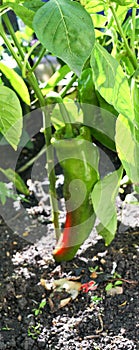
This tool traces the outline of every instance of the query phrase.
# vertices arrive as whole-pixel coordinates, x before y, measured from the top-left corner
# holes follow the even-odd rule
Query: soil
[[[0,306],[1,310],[0,319],[0,350],[23,350],[35,350],[39,349],[52,350],[110,350],[131,350],[139,349],[139,228],[137,207],[122,201],[120,197],[117,198],[117,207],[119,224],[116,236],[112,243],[107,248],[102,238],[97,236],[95,228],[80,249],[73,261],[69,262],[56,263],[52,256],[52,251],[55,245],[55,241],[49,205],[42,212],[39,201],[33,201],[33,195],[29,215],[28,232],[24,229],[22,234],[18,234],[19,219],[14,206],[14,214],[16,218],[15,230],[10,228],[10,224],[1,217],[0,222],[1,281]],[[54,288],[54,281],[64,279],[67,283],[72,280],[75,284],[80,283],[80,287],[77,292],[70,287],[69,290]],[[38,240],[37,232],[41,232]],[[24,215],[26,221],[26,209]]]

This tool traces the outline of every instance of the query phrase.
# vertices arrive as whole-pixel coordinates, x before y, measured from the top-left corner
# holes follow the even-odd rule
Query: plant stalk
[[[70,81],[69,82],[60,92],[61,93],[59,93],[62,98],[66,95],[66,93],[72,86],[75,81],[76,81],[77,77],[75,74],[74,74]]]
[[[50,114],[48,111],[48,105],[46,108],[45,98],[44,98],[40,89],[36,78],[33,72],[30,71],[30,66],[29,62],[26,62],[26,66],[28,70],[27,78],[29,83],[32,87],[39,101],[40,105],[42,109],[43,117],[43,126],[44,134],[46,145],[46,152],[48,172],[48,177],[50,184],[50,199],[52,208],[52,212],[54,227],[57,241],[59,238],[60,234],[59,230],[59,226],[58,213],[59,213],[55,187],[56,180],[54,168],[54,152],[53,148],[51,144],[51,135],[52,137],[50,118]],[[4,41],[17,63],[21,70],[21,72],[23,67],[25,56],[24,52],[22,49],[19,43],[7,14],[6,13],[3,17],[6,26],[18,50],[19,54],[21,58],[19,58],[17,54],[14,50],[1,25],[1,34]]]
[[[127,40],[122,28],[117,16],[116,12],[113,6],[110,5],[110,8],[114,18],[117,25],[117,27],[122,38],[124,42],[125,46],[128,56],[129,57],[134,68],[136,70],[138,66],[136,57],[132,50],[130,48]]]
[[[14,49],[5,33],[3,29],[2,25],[0,25],[0,33],[7,47],[11,53],[13,57],[16,61],[20,69],[22,68],[22,64],[21,60],[14,50]]]
[[[40,62],[46,52],[46,49],[42,48],[42,49],[38,58],[31,69],[30,68],[30,72],[34,72],[34,71]]]

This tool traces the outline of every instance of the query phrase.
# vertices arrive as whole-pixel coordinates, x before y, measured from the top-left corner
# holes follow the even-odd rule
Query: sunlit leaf
[[[22,2],[20,5],[20,3],[12,2],[8,2],[6,3],[7,7],[11,8],[19,18],[21,18],[24,23],[31,28],[32,28],[32,24],[34,16],[34,11],[33,11],[29,9],[24,6],[23,6]]]
[[[68,64],[71,69],[78,75],[80,75],[84,64],[90,55],[93,47],[95,38],[94,31],[93,23],[89,14],[85,10],[79,3],[68,0],[51,0],[38,10],[34,17],[33,26],[37,36],[40,41],[48,50]]]
[[[43,95],[46,95],[47,94],[54,89],[54,88],[66,75],[66,74],[70,72],[70,68],[66,65],[63,66],[51,76],[47,82],[45,87],[41,90]]]
[[[83,5],[87,11],[92,14],[92,13],[96,13],[104,10],[104,1],[99,0],[101,1],[98,2],[98,0],[81,0],[82,7]]]
[[[133,182],[134,183],[138,183],[139,181],[139,142],[137,142],[136,138],[135,129],[137,132],[137,128],[136,130],[133,124],[132,126],[127,119],[122,115],[119,115],[119,116],[116,123],[116,146],[119,157],[128,176]],[[139,130],[138,133],[139,135]]]
[[[27,187],[21,177],[13,170],[9,168],[10,169],[6,169],[0,168],[0,171],[15,185],[16,189],[20,191],[22,193],[26,195],[29,195],[29,191]]]
[[[28,0],[30,1],[25,1],[24,4],[24,6],[31,10],[35,12],[41,7],[45,4],[40,0]]]
[[[134,112],[131,100],[130,90],[127,79],[123,71],[121,66],[119,64],[102,46],[97,43],[92,53],[91,58],[91,63],[93,78],[94,83],[96,88],[99,92],[101,96],[119,112],[126,116],[129,120],[134,120]]]
[[[112,0],[112,2],[117,4],[121,6],[136,7],[138,6],[136,0]]]
[[[102,179],[98,181],[94,187],[93,191],[91,196],[94,209],[95,212],[97,217],[100,221],[100,223],[97,227],[97,230],[100,235],[105,239],[106,244],[110,243],[114,237],[116,231],[117,225],[117,215],[115,205],[115,200],[118,193],[118,191],[120,184],[121,177],[123,172],[122,167],[115,171],[114,172],[109,174]]]
[[[0,63],[0,70],[7,78],[8,79],[15,90],[21,98],[26,104],[30,105],[30,98],[29,94],[28,89],[23,79],[11,68],[7,66],[1,62]]]
[[[22,131],[22,112],[19,100],[17,96],[14,91],[13,91],[7,87],[1,85],[0,88],[0,131],[12,147],[16,150],[19,142]]]

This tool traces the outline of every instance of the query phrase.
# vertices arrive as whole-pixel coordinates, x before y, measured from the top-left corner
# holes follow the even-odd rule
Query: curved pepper
[[[55,148],[59,162],[63,168],[64,176],[64,195],[66,207],[66,220],[64,229],[53,253],[53,255],[56,261],[67,261],[72,259],[81,245],[90,233],[95,221],[95,216],[90,197],[91,190],[98,179],[98,161],[99,159],[97,147],[92,143],[89,128],[82,126],[79,130],[75,129],[76,137],[69,139],[63,139],[63,128],[61,134],[55,133],[52,143]]]

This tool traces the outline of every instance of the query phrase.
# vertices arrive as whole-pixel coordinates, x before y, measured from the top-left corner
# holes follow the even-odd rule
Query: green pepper
[[[97,148],[91,141],[90,128],[83,126],[79,130],[75,127],[74,134],[76,135],[74,138],[64,139],[64,129],[60,133],[55,133],[52,143],[56,150],[58,160],[63,169],[64,175],[64,191],[63,191],[66,207],[66,220],[64,229],[53,253],[53,255],[56,261],[67,261],[73,259],[78,249],[90,233],[95,221],[95,215],[91,201],[90,196],[91,191],[94,185],[98,180],[98,163],[99,157]]]

